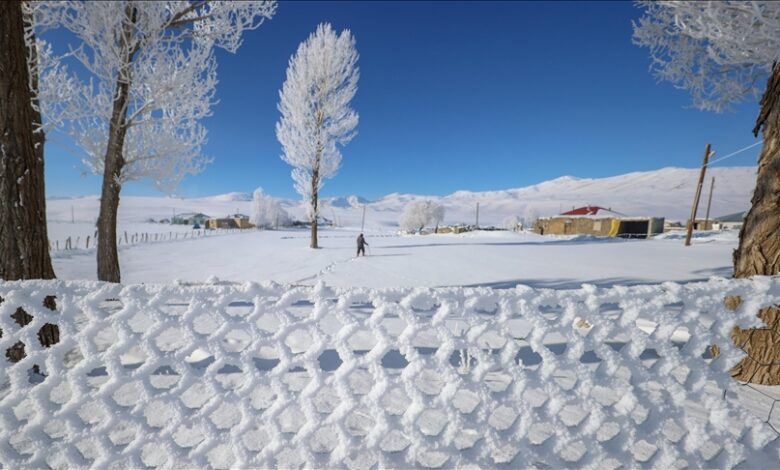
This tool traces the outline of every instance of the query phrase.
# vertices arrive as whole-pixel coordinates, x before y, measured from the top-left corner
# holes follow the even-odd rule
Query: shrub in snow
[[[522,228],[522,223],[519,217],[515,216],[509,216],[504,219],[502,225],[505,230],[516,231]]]
[[[276,228],[290,225],[291,219],[288,213],[282,208],[280,202],[265,194],[262,188],[258,188],[253,192],[252,209],[250,217],[250,222],[259,228]]]
[[[407,204],[402,213],[399,222],[401,228],[406,231],[413,232],[421,231],[425,226],[433,225],[437,227],[442,222],[445,212],[444,207],[436,202],[429,200],[417,200]]]
[[[525,211],[522,220],[523,226],[527,228],[533,228],[536,222],[539,217],[538,212],[534,208],[528,207]]]

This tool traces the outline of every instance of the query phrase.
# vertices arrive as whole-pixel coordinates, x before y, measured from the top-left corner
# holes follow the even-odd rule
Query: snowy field
[[[731,273],[731,253],[737,242],[737,232],[715,232],[698,234],[692,247],[684,247],[679,235],[673,234],[650,240],[632,240],[586,237],[545,237],[527,233],[481,231],[456,235],[449,234],[401,236],[385,232],[368,232],[369,256],[355,258],[355,230],[324,229],[320,233],[321,250],[308,249],[308,231],[256,231],[169,242],[152,243],[119,248],[120,263],[124,283],[203,282],[214,276],[224,281],[267,281],[310,285],[321,279],[328,285],[347,287],[481,286],[507,288],[522,284],[538,287],[573,288],[585,283],[600,285],[655,283],[667,281],[685,282],[707,279],[712,276],[728,277]],[[54,266],[59,279],[96,280],[96,263],[94,249],[54,252]]]
[[[705,234],[694,241],[694,248],[684,248],[678,234],[668,235],[648,241],[540,236],[505,232],[481,232],[459,235],[397,236],[399,216],[410,201],[432,198],[445,208],[444,224],[474,224],[476,204],[480,204],[480,225],[500,227],[505,218],[514,216],[523,218],[556,214],[562,209],[589,204],[600,205],[630,216],[655,216],[684,221],[690,209],[680,201],[691,201],[698,169],[667,168],[597,179],[563,177],[522,188],[482,192],[460,191],[440,198],[394,193],[372,201],[355,196],[323,198],[321,216],[336,222],[337,228],[321,230],[320,250],[308,250],[308,231],[253,231],[192,239],[192,227],[148,222],[171,218],[176,213],[199,212],[218,217],[234,213],[250,214],[251,196],[242,192],[197,198],[123,196],[119,208],[118,235],[149,234],[149,238],[175,238],[179,241],[120,246],[120,265],[125,283],[185,281],[198,283],[214,276],[227,281],[272,281],[308,285],[319,279],[336,286],[394,287],[427,286],[476,286],[511,287],[517,284],[556,288],[577,287],[584,282],[602,285],[701,280],[731,274],[731,251],[737,246],[736,232]],[[96,196],[47,200],[49,235],[52,246],[63,248],[65,239],[79,240],[79,250],[54,252],[56,272],[61,279],[96,279],[95,249],[83,250],[86,236],[94,237],[99,201]],[[746,210],[755,181],[755,167],[710,168],[719,182],[711,214],[720,215]],[[365,211],[366,230],[371,257],[353,260],[356,237]],[[304,211],[300,201],[281,199],[280,203],[293,218],[304,219]]]

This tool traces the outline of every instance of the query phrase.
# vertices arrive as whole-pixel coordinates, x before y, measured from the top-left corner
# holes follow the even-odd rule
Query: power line
[[[731,153],[727,155],[714,160],[709,162],[707,166],[711,166],[714,164],[741,153],[749,149],[759,145],[763,143],[763,139],[759,141],[754,143],[748,146]]]

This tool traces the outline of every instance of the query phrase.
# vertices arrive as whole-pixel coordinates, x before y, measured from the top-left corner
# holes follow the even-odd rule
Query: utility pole
[[[705,228],[706,230],[708,225],[710,214],[710,210],[712,201],[715,179],[715,177],[712,177],[710,190],[709,195],[708,202],[705,219]]]
[[[479,227],[479,202],[477,202],[476,205],[476,222],[475,226],[477,230]]]
[[[707,143],[705,151],[703,162],[701,169],[696,191],[694,197],[693,205],[691,215],[687,225],[687,232],[685,242],[685,246],[690,246],[691,242],[693,227],[694,225],[699,202],[708,162],[711,155],[711,145]]]
[[[364,228],[365,216],[366,210],[366,206],[364,203],[362,210],[361,229],[361,233],[363,232]]]
[[[71,222],[72,224],[75,223],[74,211],[74,207],[72,205],[71,208]]]

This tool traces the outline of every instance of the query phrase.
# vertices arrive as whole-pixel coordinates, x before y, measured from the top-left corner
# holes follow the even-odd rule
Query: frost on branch
[[[161,190],[172,191],[184,176],[198,172],[209,160],[201,156],[201,149],[206,140],[206,130],[199,122],[210,114],[217,82],[214,49],[218,47],[233,52],[240,46],[243,31],[254,29],[274,14],[276,3],[270,1],[248,2],[163,1],[153,2],[37,2],[30,5],[36,27],[35,36],[44,39],[48,30],[62,28],[77,41],[67,52],[54,53],[49,45],[39,39],[39,58],[37,66],[40,73],[39,99],[45,123],[50,127],[61,125],[82,150],[84,163],[93,172],[102,174],[112,120],[122,117],[113,127],[124,132],[122,155],[124,162],[119,182],[149,177]],[[128,99],[123,109],[114,110],[119,84],[128,85]]]
[[[677,87],[692,92],[694,107],[706,110],[722,111],[750,96],[757,95],[780,52],[780,2],[673,2],[669,1],[657,2],[641,1],[640,5],[645,9],[645,14],[634,26],[634,44],[650,48],[652,62],[651,68],[659,79],[671,82]]]
[[[319,210],[317,202],[318,191],[322,188],[325,179],[336,175],[342,157],[338,147],[347,144],[355,135],[359,115],[348,105],[356,93],[359,74],[356,64],[358,57],[353,36],[348,29],[337,34],[328,23],[318,25],[316,31],[302,43],[288,65],[286,80],[280,93],[279,110],[282,116],[276,127],[277,136],[283,148],[282,159],[293,167],[292,176],[296,190],[306,201],[310,221],[315,221]]]
[[[401,215],[399,223],[402,229],[406,231],[413,232],[422,230],[425,226],[430,225],[438,226],[442,221],[444,217],[444,207],[436,202],[429,200],[417,200],[406,205]]]
[[[289,214],[284,210],[279,202],[263,192],[263,188],[258,188],[253,192],[252,209],[250,217],[250,222],[259,228],[276,228],[289,225],[291,220]]]

